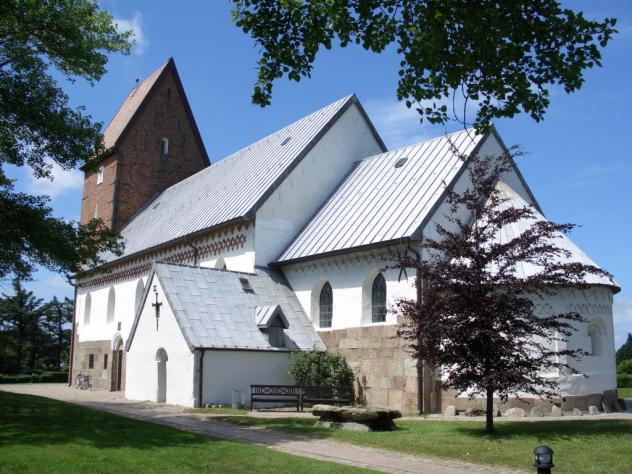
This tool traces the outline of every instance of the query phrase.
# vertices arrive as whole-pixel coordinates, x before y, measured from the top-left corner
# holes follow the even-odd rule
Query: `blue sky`
[[[108,74],[92,88],[81,81],[63,84],[75,105],[85,106],[94,119],[107,124],[138,78],[144,79],[170,56],[174,58],[211,160],[216,161],[279,128],[351,92],[357,94],[389,147],[395,147],[444,133],[442,128],[419,124],[415,114],[397,102],[394,94],[399,60],[393,49],[377,56],[355,47],[325,51],[319,55],[311,80],[296,83],[281,79],[275,86],[272,105],[264,109],[251,105],[250,99],[258,54],[251,40],[231,23],[230,4],[225,0],[191,2],[108,0],[101,3],[124,26],[135,30],[138,43],[130,57],[114,56],[108,64]],[[549,219],[582,225],[570,236],[590,257],[613,274],[623,289],[615,298],[615,341],[618,348],[632,328],[632,265],[630,247],[632,243],[632,164],[629,141],[632,133],[632,60],[632,2],[599,2],[568,2],[591,17],[613,16],[618,18],[620,34],[604,52],[604,68],[588,71],[584,88],[571,96],[554,89],[551,105],[543,122],[538,124],[525,116],[495,122],[506,144],[520,144],[530,155],[518,164]],[[10,173],[18,179],[17,188],[51,195],[53,207],[58,215],[78,220],[81,198],[82,173],[78,171],[64,172],[56,169],[54,182],[35,181],[26,170],[14,170]],[[72,289],[62,278],[41,270],[29,286],[41,297],[72,296]]]

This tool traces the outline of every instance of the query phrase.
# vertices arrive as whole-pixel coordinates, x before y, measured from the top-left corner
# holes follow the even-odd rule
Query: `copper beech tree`
[[[565,341],[573,333],[575,324],[583,320],[580,314],[573,312],[546,314],[536,313],[536,303],[561,287],[585,289],[587,275],[611,276],[597,267],[571,261],[569,252],[557,245],[560,237],[572,229],[574,225],[550,223],[532,207],[509,205],[507,197],[497,185],[502,175],[513,171],[513,156],[518,152],[514,149],[498,158],[479,158],[469,163],[467,170],[471,183],[462,193],[449,188],[447,195],[448,210],[443,224],[436,224],[437,238],[424,240],[422,261],[409,257],[400,258],[396,267],[416,269],[419,299],[399,299],[393,308],[404,320],[398,335],[408,340],[415,358],[441,375],[443,388],[486,398],[486,431],[493,432],[493,401],[496,396],[505,402],[510,395],[526,394],[538,397],[552,397],[556,392],[556,381],[542,374],[558,369],[570,373],[578,373],[568,361],[587,355],[582,349],[553,344],[554,340]],[[516,236],[502,231],[517,223],[524,231]],[[525,273],[518,270],[525,264],[535,270]]]

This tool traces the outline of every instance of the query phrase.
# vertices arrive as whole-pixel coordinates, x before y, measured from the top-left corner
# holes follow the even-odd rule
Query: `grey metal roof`
[[[497,188],[504,201],[499,205],[503,208],[517,208],[530,207],[534,213],[534,219],[525,219],[505,225],[500,231],[497,239],[501,243],[507,242],[521,235],[531,227],[535,221],[545,221],[546,219],[536,208],[528,203],[508,185],[502,181],[498,183]],[[592,266],[599,268],[599,266],[591,259],[566,235],[560,232],[554,237],[553,244],[557,247],[568,252],[567,256],[560,255],[558,259],[559,263],[579,263]],[[542,268],[530,262],[521,262],[516,268],[517,275],[524,278],[540,273]],[[589,284],[609,286],[615,288],[617,292],[620,288],[615,281],[600,275],[590,274],[586,276],[584,281]]]
[[[120,231],[126,245],[124,257],[217,225],[242,218],[253,218],[256,210],[267,198],[272,191],[298,163],[347,108],[358,102],[355,95],[349,95],[307,116],[231,155],[167,189],[137,215]],[[107,261],[118,259],[113,254],[106,254],[103,258]]]
[[[249,350],[326,350],[323,344],[294,294],[281,274],[268,269],[257,269],[255,274],[166,263],[155,263],[153,273],[159,280],[171,308],[190,348],[240,349]],[[286,348],[280,349],[270,345],[267,337],[256,324],[257,307],[274,308],[278,306],[289,327],[284,331]],[[138,310],[128,341],[128,350],[131,346],[141,312]],[[245,291],[240,279],[247,279],[254,291]],[[145,298],[150,293],[146,289]]]
[[[477,135],[470,129],[391,151],[359,161],[346,179],[278,259],[279,262],[290,262],[314,256],[410,237],[419,229],[444,192],[445,188],[453,181],[465,164],[454,151],[450,143],[463,155],[470,156],[482,141],[483,135]],[[408,158],[402,165],[403,158]],[[394,166],[399,162],[401,166]]]

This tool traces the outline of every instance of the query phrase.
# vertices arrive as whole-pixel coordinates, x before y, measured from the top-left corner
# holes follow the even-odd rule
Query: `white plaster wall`
[[[322,328],[328,330],[379,324],[396,324],[396,315],[389,311],[386,318],[386,323],[371,323],[367,310],[367,305],[363,303],[363,299],[370,298],[372,279],[379,270],[392,263],[392,260],[388,260],[389,252],[380,254],[366,252],[357,253],[283,266],[283,271],[303,308],[318,330],[317,302],[323,285],[327,280],[332,287],[333,297],[333,307],[332,328]],[[387,287],[387,308],[399,297],[413,298],[416,296],[414,285],[414,272],[410,270],[398,282],[399,270],[387,270],[383,272]]]
[[[350,171],[354,162],[382,151],[357,107],[354,103],[338,120],[301,162],[272,194],[256,213],[256,238],[255,243],[256,265],[266,265],[277,258],[347,175]]]
[[[288,367],[290,354],[286,352],[240,351],[226,351],[208,350],[204,352],[203,371],[203,403],[231,403],[233,390],[243,392],[246,404],[249,404],[250,390],[250,384],[294,384],[293,378],[288,374]]]
[[[200,260],[199,266],[210,268],[219,268],[221,265],[220,258],[226,265],[227,269],[233,271],[254,272],[255,260],[255,250],[254,246],[255,238],[255,226],[253,224],[247,229],[238,232],[246,234],[246,242],[244,247],[232,250],[225,251],[217,255],[214,255]]]
[[[155,298],[152,292],[145,302],[131,346],[126,356],[126,385],[125,398],[132,400],[145,400],[156,401],[157,393],[157,366],[156,357],[157,351],[161,348],[165,349],[168,359],[166,366],[166,403],[194,407],[194,355],[189,348],[183,336],[158,280],[155,277],[151,284],[157,286],[158,300],[163,303],[161,310],[158,331],[156,327],[156,322],[154,309],[151,305]]]
[[[78,325],[77,330],[79,342],[107,340],[112,340],[119,331],[125,343],[134,320],[136,309],[136,289],[139,279],[146,283],[147,276],[136,278],[93,289],[80,289],[77,295],[77,314],[76,321]],[[115,310],[113,322],[107,323],[107,311],[108,295],[111,287],[114,287],[115,295]],[[88,292],[91,297],[90,321],[88,325],[84,324],[85,318],[85,303]],[[119,321],[121,325],[121,331],[117,329]]]

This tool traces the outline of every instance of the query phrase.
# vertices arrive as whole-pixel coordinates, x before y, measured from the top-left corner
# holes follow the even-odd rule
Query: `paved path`
[[[205,415],[188,413],[185,408],[147,402],[133,402],[122,399],[120,394],[109,392],[89,392],[76,390],[61,384],[16,384],[0,386],[0,390],[42,396],[93,408],[136,419],[148,421],[177,428],[182,430],[266,447],[290,454],[386,472],[401,473],[461,474],[470,473],[509,473],[514,471],[481,466],[473,464],[419,457],[374,448],[362,447],[350,444],[306,437],[258,428],[246,428],[213,420]]]

